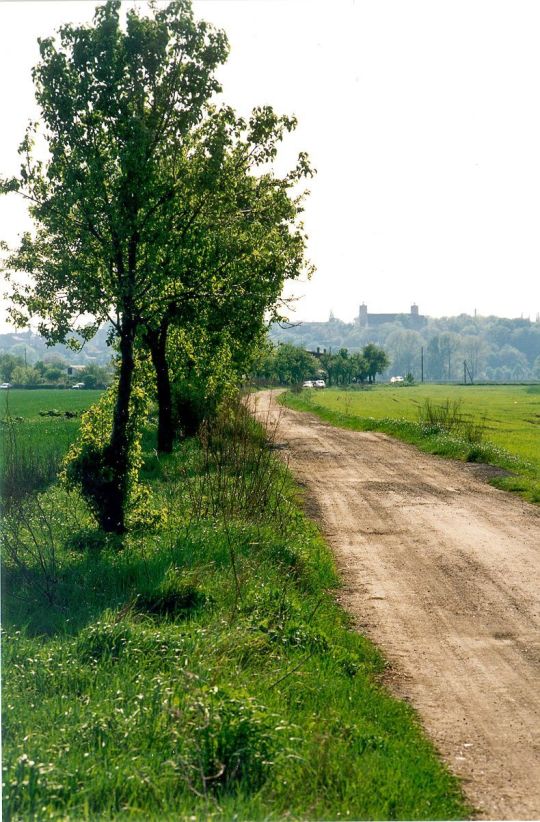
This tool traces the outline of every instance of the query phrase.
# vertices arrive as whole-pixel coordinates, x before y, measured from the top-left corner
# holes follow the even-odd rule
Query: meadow
[[[277,460],[271,443],[242,407],[235,406],[199,439],[181,441],[171,456],[156,457],[154,425],[148,420],[143,473],[156,517],[122,537],[99,532],[80,499],[54,483],[4,511],[3,606],[3,750],[4,814],[5,819],[165,819],[192,818],[249,819],[288,818],[455,819],[468,815],[457,781],[444,768],[409,706],[390,697],[382,685],[386,664],[375,647],[352,629],[332,593],[340,586],[330,552],[314,525],[302,514],[300,493],[284,466]],[[57,428],[40,429],[45,404],[29,392],[16,398],[21,432],[32,423],[54,440]],[[81,409],[90,393],[63,392],[64,410]],[[44,436],[34,440],[37,449],[46,447]]]
[[[69,411],[79,413],[87,409],[95,402],[102,392],[98,390],[46,389],[11,389],[0,392],[0,415],[5,418],[6,412],[13,417],[20,416],[35,423],[43,420],[39,413],[41,411],[57,410],[61,412]]]
[[[331,423],[356,430],[378,430],[414,444],[423,450],[443,456],[474,462],[484,462],[498,466],[507,471],[507,476],[498,477],[492,481],[499,487],[518,492],[531,501],[540,503],[540,385],[497,386],[423,385],[377,385],[360,389],[327,389],[323,391],[305,390],[298,394],[288,393],[282,397],[282,402],[290,407],[313,412]]]
[[[92,405],[102,392],[97,390],[46,389],[42,390],[8,389],[0,393],[0,411],[2,471],[0,477],[0,484],[3,496],[17,494],[22,497],[28,492],[44,488],[56,479],[57,472],[64,455],[77,434],[80,423],[80,414]]]

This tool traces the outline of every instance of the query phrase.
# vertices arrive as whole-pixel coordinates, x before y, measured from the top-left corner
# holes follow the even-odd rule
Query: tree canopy
[[[345,348],[341,348],[337,353],[325,352],[318,357],[300,347],[285,343],[281,343],[276,346],[268,343],[260,349],[258,358],[254,365],[253,372],[257,378],[286,385],[298,384],[307,379],[326,378],[327,385],[347,385],[353,383],[373,382],[377,374],[381,373],[389,366],[389,358],[384,350],[374,345],[365,346],[361,353],[351,353]]]
[[[207,364],[227,342],[229,359],[238,368],[261,333],[267,316],[275,318],[283,282],[303,271],[305,238],[300,222],[301,198],[292,193],[300,179],[312,172],[303,153],[293,171],[276,178],[270,167],[284,134],[295,127],[295,119],[276,115],[270,107],[256,108],[248,121],[238,117],[231,108],[210,106],[211,97],[219,88],[214,69],[226,59],[228,47],[224,33],[194,19],[189,0],[177,0],[145,17],[130,9],[124,27],[120,21],[120,0],[110,0],[97,9],[92,26],[62,26],[57,37],[40,40],[41,61],[32,72],[48,151],[47,161],[36,160],[33,148],[39,127],[31,125],[21,145],[22,168],[19,177],[1,182],[3,192],[17,191],[29,200],[36,230],[23,236],[19,249],[8,260],[10,270],[31,274],[30,283],[14,285],[12,318],[21,326],[37,315],[41,333],[52,343],[90,339],[104,320],[109,321],[118,346],[118,383],[109,442],[92,458],[84,456],[87,471],[93,460],[111,486],[99,495],[111,509],[101,517],[104,528],[123,531],[129,467],[131,397],[137,364],[148,350],[155,368],[160,412],[160,448],[171,450],[170,357],[169,329],[177,328],[205,342]]]

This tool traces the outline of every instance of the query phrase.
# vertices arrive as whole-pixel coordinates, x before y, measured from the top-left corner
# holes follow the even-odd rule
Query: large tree
[[[81,316],[92,316],[91,324],[79,332],[89,338],[103,320],[110,321],[117,337],[120,356],[119,379],[110,440],[101,459],[110,476],[110,491],[101,521],[106,530],[123,531],[129,457],[129,421],[137,336],[151,324],[154,305],[147,297],[156,280],[156,266],[163,262],[160,249],[168,230],[174,232],[175,210],[171,208],[181,186],[182,161],[188,136],[201,118],[205,103],[219,87],[212,73],[228,54],[225,34],[194,20],[188,0],[178,0],[145,18],[129,10],[125,28],[119,23],[120,0],[111,0],[96,10],[93,26],[63,26],[57,39],[40,40],[41,61],[33,73],[48,149],[47,161],[32,159],[33,128],[28,131],[21,146],[22,162],[20,178],[2,182],[3,191],[18,191],[29,199],[36,232],[24,236],[19,249],[9,260],[10,269],[31,274],[31,283],[15,289],[15,320],[24,325],[32,315],[41,317],[40,331],[52,342],[65,341]]]
[[[150,350],[156,373],[159,413],[158,450],[171,451],[173,435],[173,423],[170,374],[181,373],[180,385],[187,388],[186,371],[203,381],[211,361],[226,355],[230,366],[229,375],[241,373],[267,321],[278,318],[278,306],[284,282],[305,271],[304,258],[305,236],[299,218],[302,196],[294,191],[301,178],[312,173],[305,154],[301,154],[294,168],[284,177],[276,176],[269,166],[285,133],[296,127],[294,118],[279,116],[269,107],[255,109],[247,122],[238,117],[231,109],[209,110],[185,154],[181,188],[175,208],[174,230],[161,247],[161,256],[153,286],[145,297],[154,304],[153,322],[147,326],[144,339]],[[169,349],[170,329],[180,328],[199,343],[187,358]],[[177,408],[186,412],[180,424],[184,430],[192,430],[196,415],[187,389]],[[179,346],[185,356],[186,344]]]

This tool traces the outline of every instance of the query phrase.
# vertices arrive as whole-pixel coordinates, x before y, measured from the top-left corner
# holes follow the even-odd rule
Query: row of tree
[[[102,407],[112,416],[105,444],[87,436],[73,472],[105,530],[123,532],[126,526],[126,505],[130,492],[141,383],[151,374],[159,407],[158,450],[170,453],[177,429],[189,434],[247,368],[270,318],[277,318],[283,282],[306,272],[304,230],[298,219],[302,209],[298,185],[312,171],[304,153],[290,173],[278,177],[270,167],[285,134],[295,128],[295,118],[279,116],[269,107],[258,108],[245,120],[228,107],[211,103],[220,88],[214,72],[227,56],[228,46],[224,33],[193,17],[189,0],[176,0],[163,9],[154,6],[146,17],[131,9],[122,27],[119,0],[110,0],[96,10],[93,26],[63,26],[58,37],[40,40],[41,61],[33,73],[48,155],[46,163],[36,158],[37,124],[30,127],[21,146],[21,175],[1,182],[4,193],[19,192],[28,200],[35,227],[6,262],[14,283],[12,319],[21,327],[40,317],[39,331],[51,343],[78,345],[92,337],[103,323],[111,324],[110,342],[117,352],[117,379],[112,397]],[[32,275],[30,284],[16,280],[18,272]]]
[[[102,389],[107,387],[111,380],[111,373],[109,368],[95,364],[89,364],[70,374],[66,363],[56,357],[51,360],[38,360],[32,366],[25,364],[24,358],[6,353],[0,353],[0,381],[27,387],[43,385],[49,385],[61,387],[69,387],[76,382],[82,382],[86,388],[95,388]]]
[[[540,322],[531,322],[526,319],[507,319],[462,315],[457,317],[429,319],[425,327],[418,329],[407,328],[398,321],[365,328],[353,323],[348,324],[335,319],[326,323],[304,323],[296,327],[282,329],[278,326],[272,327],[271,336],[275,342],[283,341],[309,348],[320,346],[336,350],[344,346],[351,351],[360,351],[369,341],[383,347],[391,358],[393,374],[413,373],[419,380],[422,368],[422,349],[425,380],[460,380],[463,376],[464,359],[475,379],[508,380],[540,379]]]
[[[323,378],[329,386],[355,383],[374,382],[377,374],[383,373],[389,365],[388,357],[383,349],[372,344],[366,345],[360,353],[351,353],[345,348],[340,349],[336,354],[326,353],[315,355],[299,347],[290,344],[282,343],[262,351],[254,364],[253,373],[256,379],[283,385],[297,385],[306,380]]]

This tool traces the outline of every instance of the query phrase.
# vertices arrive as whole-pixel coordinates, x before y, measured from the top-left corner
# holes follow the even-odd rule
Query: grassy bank
[[[298,506],[298,491],[257,427],[241,412],[231,413],[206,439],[182,443],[171,457],[159,460],[153,451],[153,432],[149,430],[144,474],[161,515],[156,525],[120,539],[107,537],[95,529],[78,499],[53,486],[5,515],[3,647],[4,809],[5,819],[58,818],[86,819],[271,818],[461,819],[466,812],[455,780],[445,771],[407,706],[390,698],[378,684],[385,664],[373,646],[349,628],[331,593],[338,584],[329,550]]]
[[[291,408],[310,412],[335,425],[355,430],[371,430],[380,431],[408,442],[427,452],[454,459],[492,464],[506,470],[508,475],[492,480],[498,487],[518,492],[531,502],[540,502],[540,386],[451,386],[426,384],[417,386],[376,386],[363,390],[347,390],[303,391],[299,394],[287,393],[281,397],[281,402]]]

